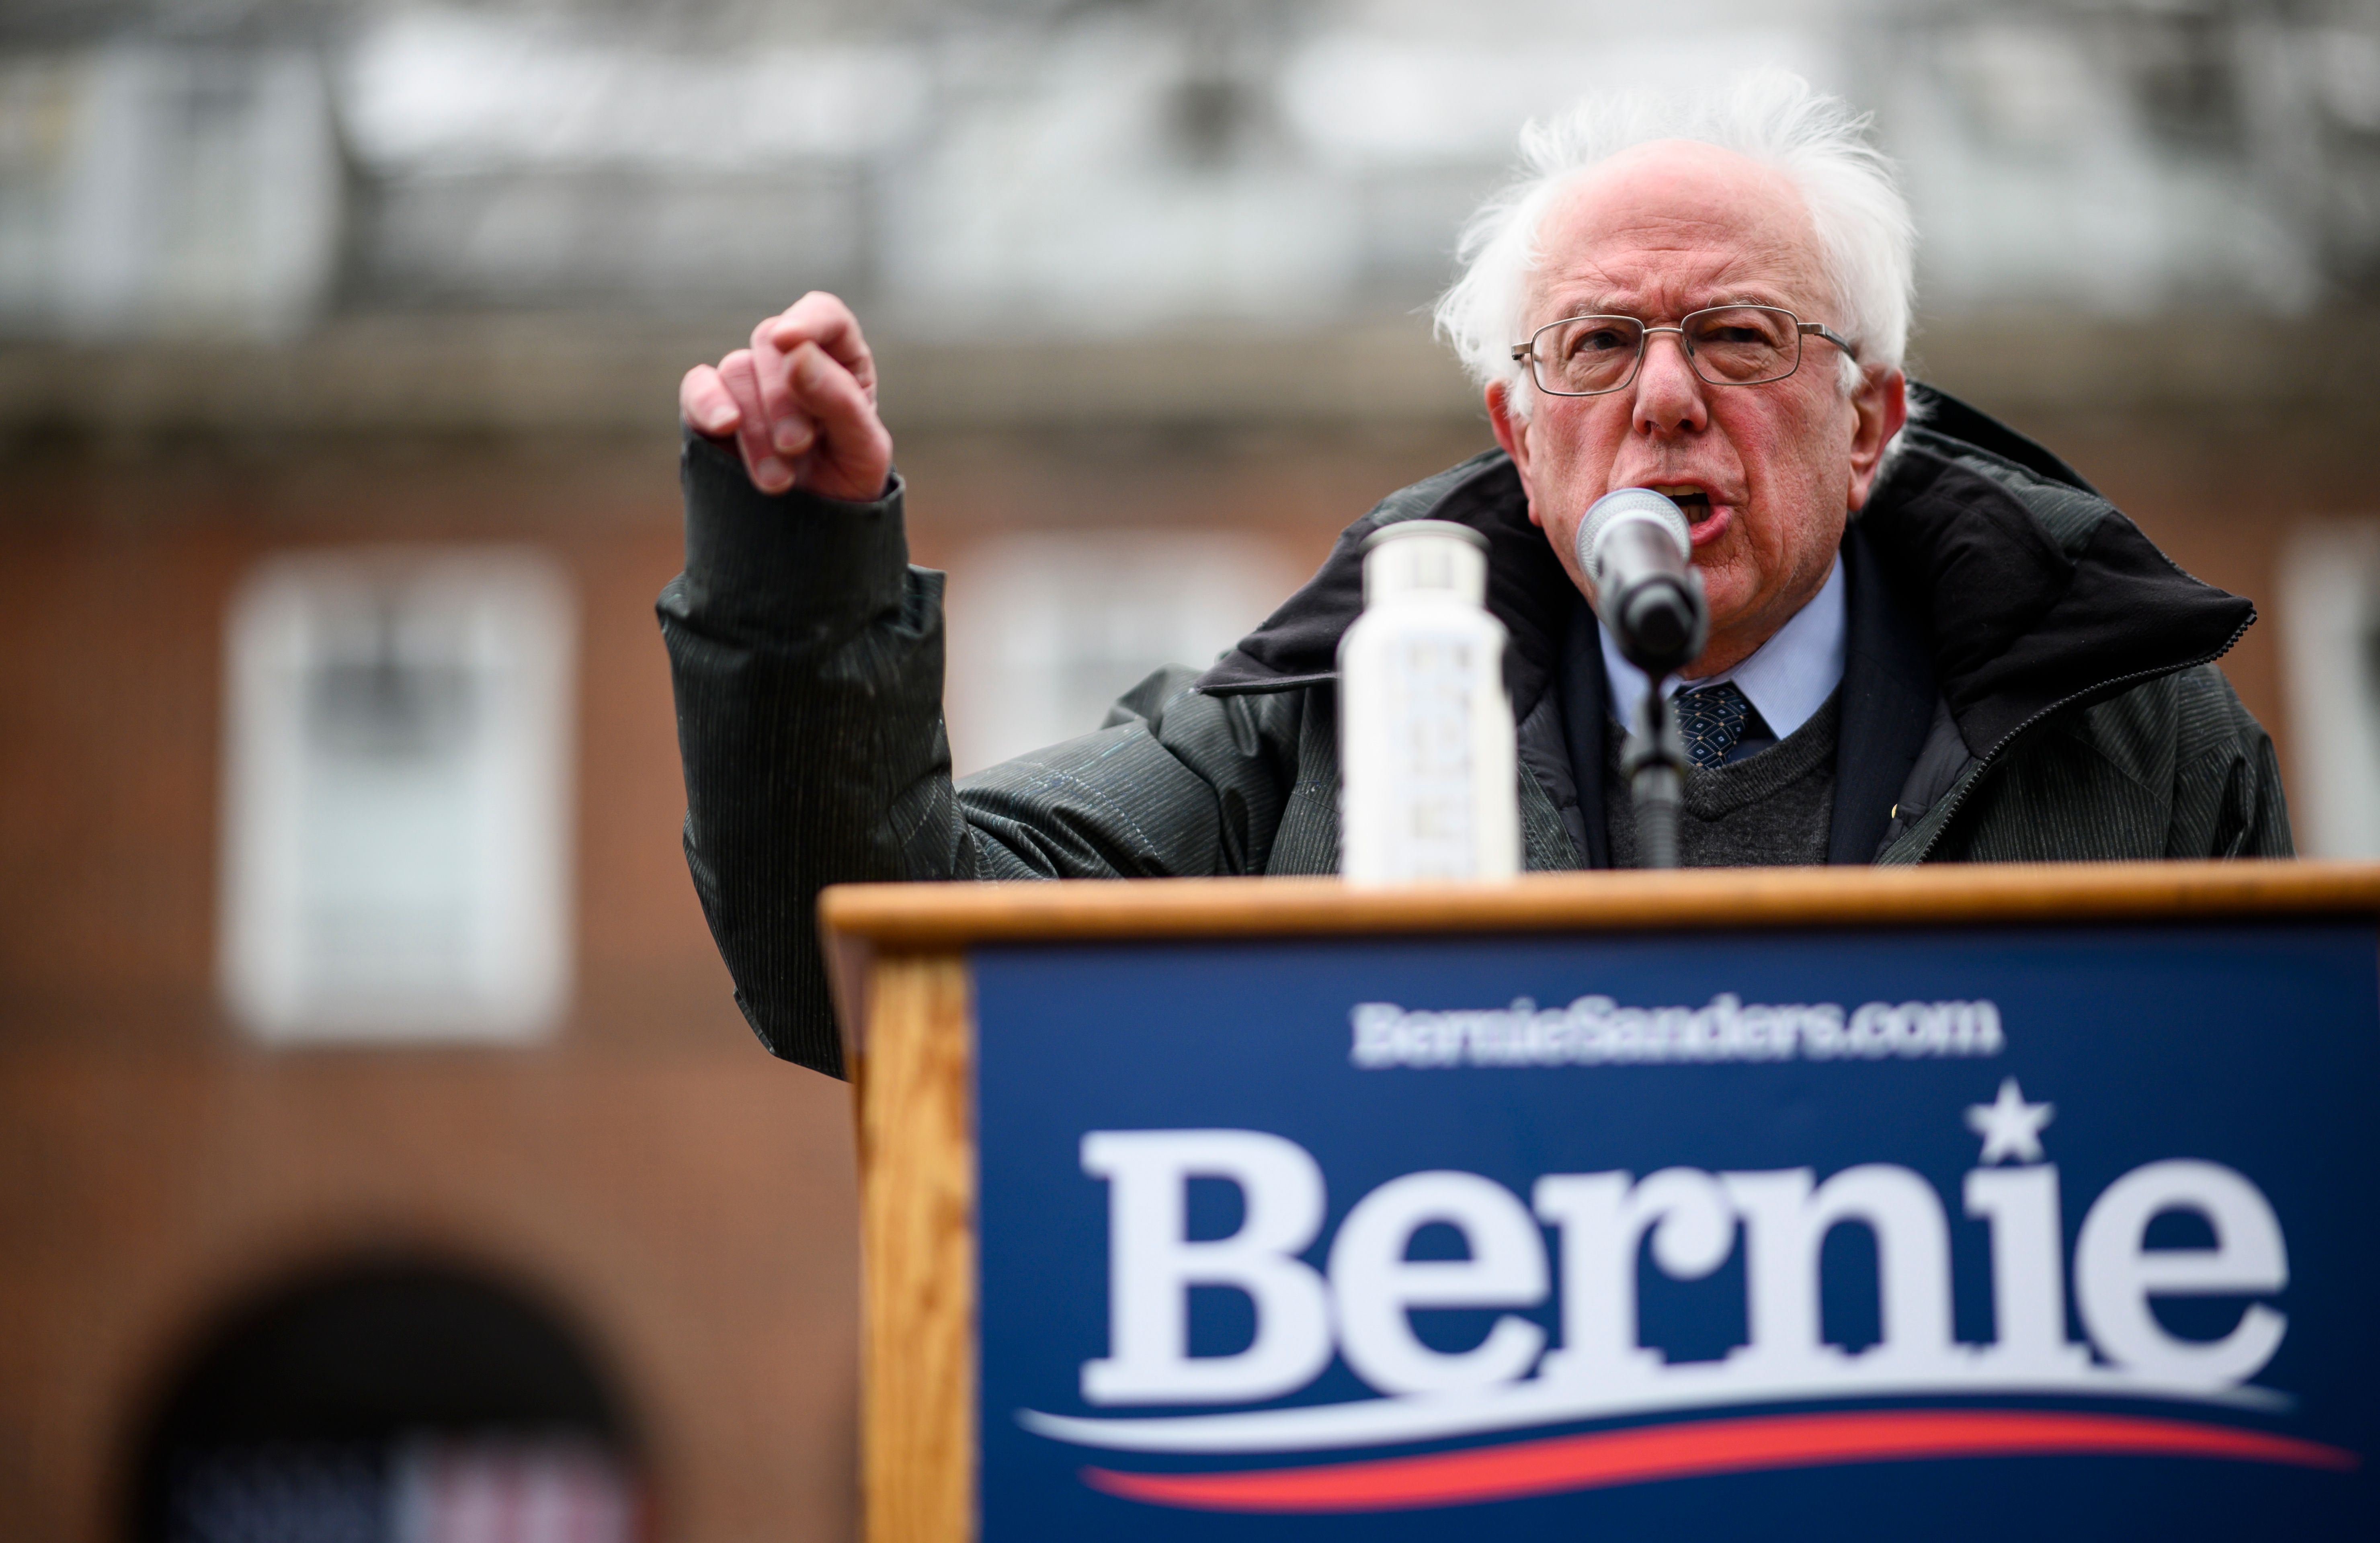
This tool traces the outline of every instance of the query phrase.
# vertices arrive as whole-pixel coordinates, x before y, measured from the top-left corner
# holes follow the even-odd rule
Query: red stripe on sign
[[[1579,1435],[1416,1456],[1287,1469],[1193,1474],[1129,1473],[1086,1467],[1081,1476],[1091,1487],[1123,1498],[1173,1507],[1251,1513],[1378,1512],[1458,1505],[1691,1476],[1854,1463],[2020,1455],[2100,1454],[2170,1456],[2264,1463],[2343,1471],[2361,1465],[2358,1454],[2336,1447],[2250,1430],[2168,1419],[2053,1412],[1912,1410],[1752,1417]]]

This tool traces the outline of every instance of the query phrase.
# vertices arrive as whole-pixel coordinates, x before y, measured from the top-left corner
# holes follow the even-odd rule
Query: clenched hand
[[[752,483],[763,492],[778,493],[797,486],[821,496],[849,501],[870,501],[881,495],[890,472],[892,442],[876,409],[876,369],[856,319],[839,298],[815,290],[754,329],[749,346],[728,353],[716,367],[698,364],[682,381],[680,401],[682,419],[695,431],[716,439],[734,435]]]

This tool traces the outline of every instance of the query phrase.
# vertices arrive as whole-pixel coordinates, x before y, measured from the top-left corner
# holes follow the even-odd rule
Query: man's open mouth
[[[1707,492],[1699,487],[1681,485],[1665,486],[1656,485],[1653,491],[1658,492],[1677,504],[1692,523],[1699,523],[1709,516],[1712,509]]]
[[[1653,490],[1670,499],[1688,519],[1692,546],[1699,549],[1718,540],[1730,526],[1730,511],[1723,505],[1715,508],[1706,491],[1699,486],[1682,484],[1665,485],[1654,484]]]

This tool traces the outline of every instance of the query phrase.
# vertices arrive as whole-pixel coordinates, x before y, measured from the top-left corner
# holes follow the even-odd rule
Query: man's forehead
[[[1648,304],[1689,308],[1730,301],[1784,305],[1811,298],[1822,268],[1814,225],[1797,188],[1784,174],[1714,146],[1668,144],[1643,147],[1587,172],[1559,199],[1540,228],[1536,289],[1540,300],[1620,310]]]

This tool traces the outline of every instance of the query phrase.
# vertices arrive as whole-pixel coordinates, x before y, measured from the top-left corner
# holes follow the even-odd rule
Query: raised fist
[[[825,497],[851,501],[874,501],[884,490],[892,463],[892,439],[876,411],[876,369],[855,315],[836,296],[814,291],[755,328],[749,346],[730,352],[715,366],[697,365],[683,379],[680,395],[681,418],[693,431],[714,438],[735,437],[751,481],[763,492],[775,494],[797,486]]]

